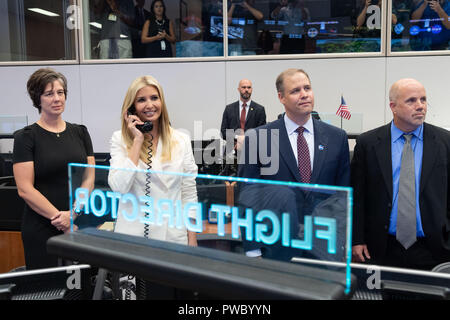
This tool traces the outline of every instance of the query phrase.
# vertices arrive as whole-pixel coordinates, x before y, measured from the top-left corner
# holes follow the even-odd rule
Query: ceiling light
[[[90,22],[89,24],[94,27],[99,28],[97,29],[102,29],[102,25],[100,23],[94,22]]]
[[[37,8],[28,8],[28,10],[41,14],[48,16],[53,17],[59,16],[60,15],[43,9]]]

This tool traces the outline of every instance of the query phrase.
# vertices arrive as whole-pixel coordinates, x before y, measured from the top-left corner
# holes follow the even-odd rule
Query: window
[[[253,54],[299,54],[363,52],[381,52],[381,1],[351,0],[283,0],[266,1],[262,0],[247,0],[248,7],[242,0],[230,0],[228,4],[228,21],[229,47],[228,52],[229,56]]]
[[[115,0],[109,2],[105,0],[83,0],[85,16],[85,25],[89,31],[85,33],[85,59],[112,59],[145,58],[196,57],[215,56],[223,56],[223,30],[222,26],[223,6],[221,1],[203,0],[158,1],[142,0]]]
[[[60,61],[65,62],[111,59],[214,57],[221,58],[252,55],[267,56],[276,55],[279,60],[283,55],[322,54],[366,53],[379,54],[446,51],[450,46],[450,0],[245,0],[65,0],[0,0],[0,21],[2,36],[0,44],[0,62]],[[385,28],[391,26],[389,43],[384,43]],[[82,60],[78,56],[78,37],[82,38]],[[81,23],[83,23],[83,32],[79,33]],[[83,17],[83,22],[78,19],[81,12]]]
[[[391,52],[412,51],[424,51],[449,50],[450,32],[450,21],[449,17],[450,11],[450,1],[446,0],[425,1],[419,0],[392,0],[392,20],[391,43]]]
[[[75,29],[71,27],[70,19],[72,19],[70,8],[74,1],[64,0],[48,0],[44,1],[36,0],[9,0],[5,1],[0,1],[0,19],[2,38],[0,45],[0,61],[37,61],[60,60],[76,60],[75,37]]]

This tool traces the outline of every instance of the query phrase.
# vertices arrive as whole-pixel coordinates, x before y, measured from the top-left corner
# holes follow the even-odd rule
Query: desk
[[[50,238],[47,243],[47,251],[62,258],[78,261],[109,270],[131,274],[166,286],[199,292],[213,298],[227,300],[234,299],[318,299],[322,300],[351,298],[353,287],[349,295],[345,295],[345,281],[341,273],[302,265],[281,262],[268,259],[252,259],[243,255],[165,242],[88,228],[83,230],[57,236]],[[357,282],[353,278],[352,283]]]

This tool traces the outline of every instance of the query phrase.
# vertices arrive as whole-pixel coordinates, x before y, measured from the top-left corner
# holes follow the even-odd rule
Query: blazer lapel
[[[284,119],[282,118],[278,120],[278,125],[274,128],[278,129],[279,135],[279,140],[275,135],[275,139],[274,143],[278,143],[279,153],[286,164],[286,165],[298,182],[301,182],[300,174],[298,169],[298,165],[296,161],[295,156],[292,150],[286,128],[284,124]]]
[[[246,118],[245,127],[246,129],[249,124],[253,121],[253,119],[255,115],[254,114],[255,112],[252,106],[252,103],[251,103],[248,108],[248,112]]]
[[[377,161],[378,161],[384,181],[390,197],[390,199],[393,199],[392,169],[391,141],[390,126],[390,122],[389,124],[381,128],[377,135],[377,140],[374,145],[374,149]],[[368,156],[370,157],[370,153]]]
[[[431,127],[424,123],[423,132],[423,147],[422,166],[420,182],[420,194],[423,190],[425,185],[428,178],[431,174],[431,172],[435,164],[437,158],[436,154],[439,150],[439,146],[436,140],[436,136]]]
[[[233,109],[233,113],[235,114],[235,118],[237,122],[237,127],[235,128],[240,128],[240,118],[239,105],[239,101],[238,101],[234,104]]]
[[[326,158],[328,147],[328,135],[323,132],[323,128],[320,122],[314,119],[313,118],[314,142],[314,153],[313,168],[311,176],[311,183],[315,183],[315,181],[318,181],[318,177],[320,176],[320,172],[323,166],[323,164]]]

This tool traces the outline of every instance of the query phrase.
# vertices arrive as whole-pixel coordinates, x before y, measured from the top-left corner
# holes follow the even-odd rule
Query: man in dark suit
[[[353,261],[382,265],[429,270],[439,263],[450,260],[449,248],[450,222],[450,135],[448,131],[424,122],[427,109],[426,91],[422,84],[415,79],[402,79],[393,84],[389,92],[390,105],[393,115],[393,122],[362,134],[357,139],[351,166],[352,172],[351,179],[354,190],[353,246],[352,251]]]
[[[288,69],[280,74],[276,81],[278,96],[286,111],[284,117],[246,133],[244,145],[239,156],[238,176],[240,177],[339,186],[349,186],[350,182],[349,150],[347,136],[343,130],[312,118],[311,114],[314,106],[314,96],[309,77],[306,72],[300,69]],[[263,257],[285,260],[290,260],[293,254],[290,249],[280,245],[273,247],[253,244],[244,249],[250,250],[262,248],[261,252],[254,251],[250,254],[257,254],[262,253]],[[306,210],[305,203],[308,197],[314,197],[313,192],[309,193],[298,192],[297,188],[294,192],[299,194],[295,204],[279,199],[278,204],[273,202],[269,205],[287,206],[291,208],[304,208],[303,213],[310,214],[314,206]],[[243,185],[239,197],[239,201],[244,207],[248,203],[253,201],[249,195],[260,198],[265,201],[273,196],[263,194],[262,188],[256,192],[246,191],[257,188],[250,185]],[[299,221],[302,217],[291,216],[292,233],[297,234]],[[268,157],[264,157],[260,149],[266,149]],[[310,199],[309,204],[318,204],[314,199]],[[252,136],[258,139],[252,141]],[[264,202],[255,200],[260,203]]]
[[[223,140],[227,140],[227,129],[232,138],[237,138],[237,136],[243,135],[246,130],[254,128],[266,124],[266,116],[264,107],[256,102],[251,100],[252,90],[253,90],[251,81],[247,79],[243,79],[239,82],[238,91],[240,95],[239,100],[226,106],[223,114],[221,126],[221,132]]]

